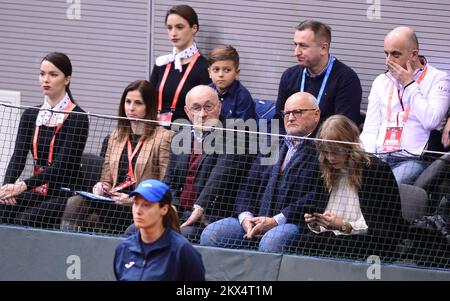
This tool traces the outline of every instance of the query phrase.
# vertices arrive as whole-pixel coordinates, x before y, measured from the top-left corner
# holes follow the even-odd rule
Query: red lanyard
[[[58,123],[56,127],[56,129],[52,139],[50,143],[49,153],[48,160],[48,165],[52,165],[53,155],[54,145],[56,136],[61,129],[62,127],[62,123]],[[38,158],[37,149],[39,130],[40,126],[36,126],[33,138],[33,157],[36,165]],[[68,106],[67,104],[68,110],[63,111],[69,113],[70,112],[74,109],[76,105],[74,103],[70,102],[69,102]],[[64,119],[65,120],[68,116],[68,114],[65,114]]]
[[[117,185],[109,191],[110,195],[118,191],[129,187],[135,183],[136,183],[136,179],[134,174],[132,162],[134,157],[141,147],[143,143],[143,141],[141,138],[133,151],[132,149],[130,137],[128,137],[127,145],[128,159],[128,167],[127,178],[124,182]]]
[[[171,111],[174,111],[176,107],[181,90],[184,85],[185,82],[195,63],[200,56],[200,52],[196,52],[189,64],[182,78],[177,87],[171,106]],[[162,99],[163,91],[169,72],[171,67],[171,63],[170,63],[166,65],[166,66],[164,74],[158,90],[158,112],[159,114],[162,110]]]
[[[387,118],[388,122],[390,122],[392,115],[392,107],[391,109],[392,104],[392,100],[394,88],[394,83],[392,82],[390,87],[388,99],[387,110]],[[405,112],[403,116],[403,123],[407,123],[406,122],[409,116],[410,107],[408,104],[404,109],[401,99],[402,99],[402,95],[400,95],[400,91],[401,90],[397,89],[399,101],[400,101],[402,107],[402,111],[404,111]],[[428,66],[425,67],[425,68],[417,80],[416,79],[417,84],[421,84],[420,83],[426,75]],[[398,112],[397,114],[397,126],[398,124]]]
[[[128,172],[127,174],[129,178],[134,179],[135,179],[132,162],[134,157],[141,147],[143,143],[143,141],[141,138],[133,151],[132,148],[130,137],[128,137],[127,145],[128,157]]]

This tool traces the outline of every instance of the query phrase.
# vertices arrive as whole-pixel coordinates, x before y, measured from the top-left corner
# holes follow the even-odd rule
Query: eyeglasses
[[[286,111],[281,111],[282,116],[285,118],[289,117],[291,113],[294,114],[295,119],[296,118],[300,117],[305,113],[303,112],[311,111],[315,111],[318,109],[296,109],[298,110]]]
[[[202,105],[195,104],[190,107],[189,110],[190,111],[194,113],[200,113],[202,109],[209,113],[212,112],[217,105],[217,103],[215,104],[208,102],[206,104]]]

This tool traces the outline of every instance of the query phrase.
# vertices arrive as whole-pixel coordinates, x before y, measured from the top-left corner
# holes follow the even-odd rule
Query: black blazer
[[[60,187],[66,187],[72,189],[78,189],[82,179],[80,163],[82,155],[86,142],[89,130],[89,121],[87,115],[78,113],[84,113],[84,111],[77,105],[72,112],[63,123],[61,130],[55,137],[53,161],[53,165],[48,165],[48,153],[50,141],[52,136],[47,140],[42,138],[42,134],[45,130],[41,129],[38,141],[38,165],[45,166],[45,170],[37,175],[34,175],[24,180],[29,190],[49,182],[48,195],[66,195],[66,192],[62,191]],[[15,183],[20,176],[25,167],[28,154],[32,153],[35,124],[39,112],[38,108],[27,108],[22,115],[19,126],[13,154],[10,161],[5,175],[4,184]],[[53,136],[54,129],[46,127],[48,133],[50,130]]]
[[[394,260],[396,257],[396,249],[401,240],[406,232],[406,223],[402,216],[400,197],[397,183],[391,170],[390,166],[376,157],[372,156],[370,158],[371,163],[363,169],[362,184],[358,193],[361,210],[368,227],[368,232],[364,235],[341,235],[337,236],[332,232],[326,232],[318,234],[313,233],[306,226],[299,245],[302,252],[309,255],[328,255],[340,257],[347,257],[366,260],[369,255],[378,255],[384,260]],[[317,191],[315,207],[310,210],[321,213],[325,211],[330,196],[323,183]]]

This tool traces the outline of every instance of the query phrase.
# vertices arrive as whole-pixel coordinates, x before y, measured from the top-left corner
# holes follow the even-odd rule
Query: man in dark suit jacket
[[[312,203],[318,174],[318,169],[316,150],[311,140],[307,139],[313,136],[320,118],[320,111],[314,96],[305,92],[299,92],[292,95],[286,102],[283,113],[284,125],[289,136],[285,137],[279,151],[279,158],[273,166],[263,166],[259,164],[260,157],[256,160],[246,181],[240,189],[237,199],[237,217],[229,217],[209,225],[203,232],[201,238],[201,245],[216,246],[234,248],[250,247],[257,244],[260,251],[271,252],[281,252],[299,238],[300,231],[299,226],[301,218],[300,213],[304,212],[303,207]]]
[[[245,141],[239,140],[235,134],[233,141],[229,140],[230,135],[224,131],[225,121],[221,115],[221,104],[215,91],[210,87],[200,85],[189,91],[186,97],[185,111],[190,120],[174,137],[172,142],[169,166],[163,181],[169,185],[173,193],[174,204],[178,207],[178,211],[182,222],[181,229],[182,234],[195,241],[199,238],[199,234],[208,223],[224,217],[235,211],[235,198],[240,183],[244,181],[249,165],[250,156],[238,152],[238,147],[245,147]]]

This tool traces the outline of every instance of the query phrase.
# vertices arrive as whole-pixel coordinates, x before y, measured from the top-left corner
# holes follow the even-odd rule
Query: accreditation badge
[[[386,152],[393,152],[398,150],[400,146],[401,137],[402,135],[403,127],[387,127],[385,136],[382,149]]]
[[[158,121],[161,126],[166,126],[166,127],[170,126],[172,118],[173,113],[172,112],[169,112],[165,113],[159,113],[157,119],[158,117]]]
[[[47,183],[44,184],[38,187],[33,188],[32,191],[42,196],[46,196],[48,193],[49,184]],[[37,175],[45,170],[45,167],[35,166],[33,171],[34,175]]]

